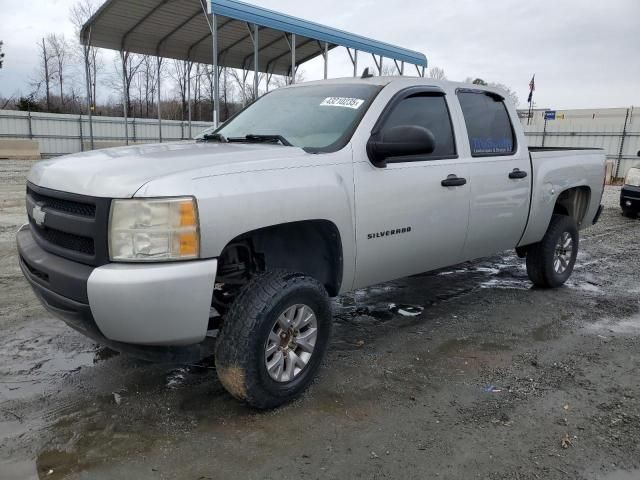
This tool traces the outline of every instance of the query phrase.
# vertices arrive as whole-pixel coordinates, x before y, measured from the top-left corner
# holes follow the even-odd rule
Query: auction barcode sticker
[[[333,106],[350,108],[355,109],[359,109],[362,104],[365,103],[363,99],[343,97],[327,97],[321,102],[320,106]]]

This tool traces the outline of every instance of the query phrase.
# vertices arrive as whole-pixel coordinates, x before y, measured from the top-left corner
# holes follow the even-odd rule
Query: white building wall
[[[42,157],[56,156],[90,149],[89,120],[87,116],[0,110],[0,138],[21,138],[38,140]],[[110,117],[94,116],[92,121],[95,148],[98,148],[125,144],[124,118],[118,117]],[[158,121],[154,119],[129,118],[128,123],[129,143],[150,143],[157,142],[159,137]],[[188,122],[184,121],[162,120],[162,141],[175,141],[188,138]],[[192,122],[192,132],[194,136],[204,129],[212,126],[212,122]]]

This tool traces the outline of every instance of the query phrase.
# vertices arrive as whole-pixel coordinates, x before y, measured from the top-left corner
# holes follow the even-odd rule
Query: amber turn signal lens
[[[198,240],[198,236],[196,232],[187,232],[179,234],[179,239],[180,257],[186,257],[197,256],[199,251]]]
[[[197,226],[197,221],[195,209],[195,205],[193,201],[184,201],[179,204],[180,222],[180,226]]]

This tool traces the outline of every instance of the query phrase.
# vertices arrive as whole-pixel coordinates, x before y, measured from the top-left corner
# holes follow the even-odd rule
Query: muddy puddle
[[[593,323],[588,324],[584,329],[588,332],[602,335],[631,336],[640,336],[640,315],[636,315],[631,317],[618,319],[606,318]]]
[[[9,399],[25,398],[34,395],[43,394],[54,386],[62,379],[84,368],[89,368],[118,354],[108,349],[100,347],[68,328],[56,319],[47,319],[41,322],[47,325],[38,325],[32,329],[22,329],[17,332],[12,332],[11,337],[4,342],[0,355],[0,398]],[[35,319],[38,323],[42,319]]]

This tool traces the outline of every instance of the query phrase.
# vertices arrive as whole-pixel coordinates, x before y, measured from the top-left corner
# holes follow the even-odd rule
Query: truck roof
[[[422,85],[429,86],[437,86],[446,89],[466,88],[491,92],[495,93],[504,98],[509,98],[502,89],[491,86],[445,80],[440,80],[424,77],[400,76],[374,76],[369,78],[353,77],[345,77],[322,80],[317,80],[290,85],[283,88],[296,88],[314,85],[347,84],[364,84],[385,86],[391,84],[397,84],[400,89],[404,86]]]

